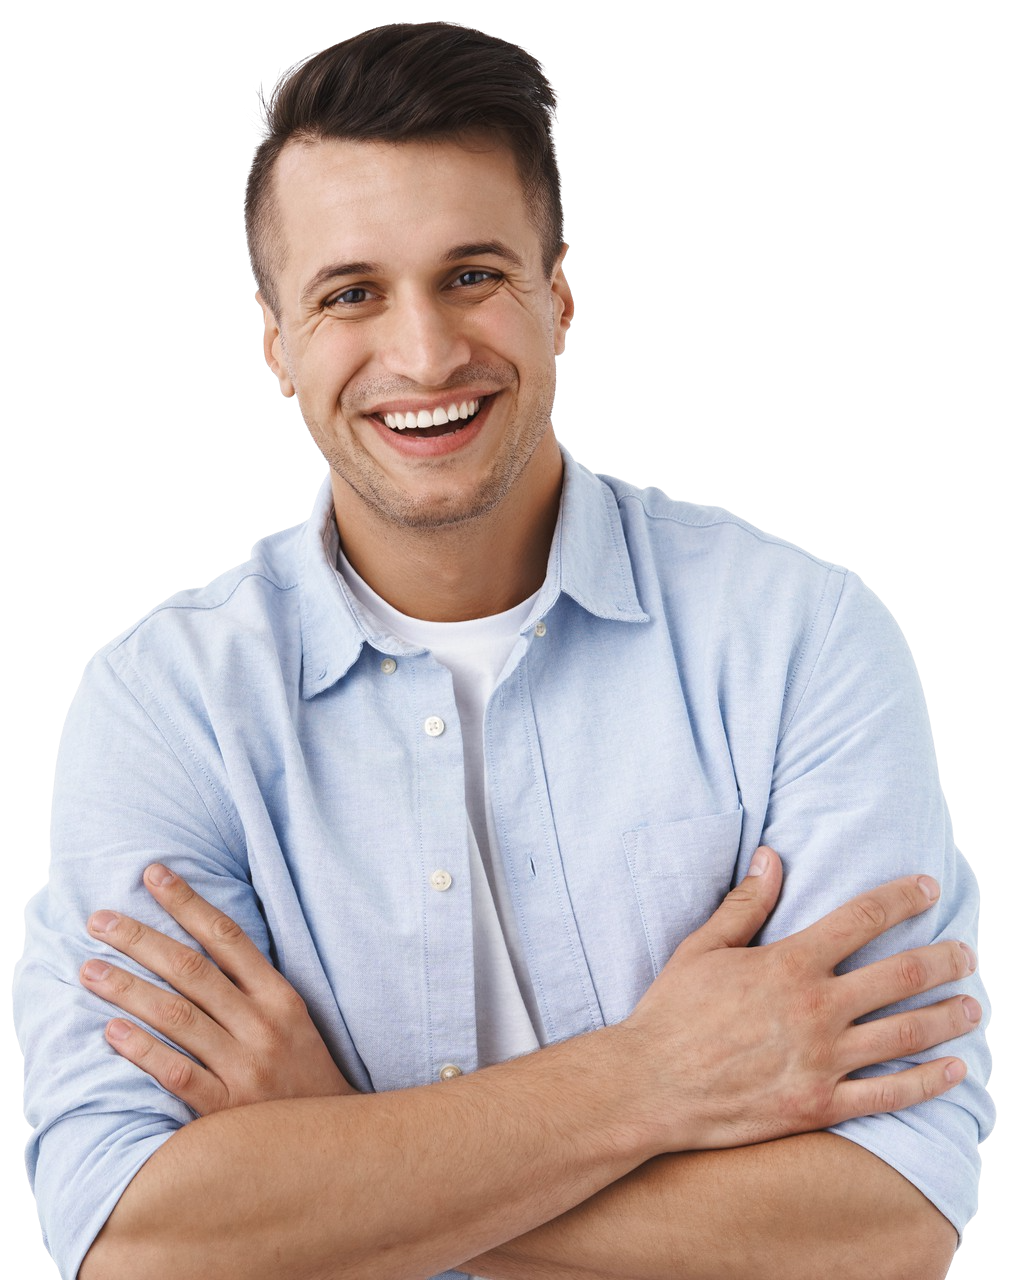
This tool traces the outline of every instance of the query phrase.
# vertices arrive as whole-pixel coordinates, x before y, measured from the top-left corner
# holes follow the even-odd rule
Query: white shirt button
[[[445,723],[439,716],[430,716],[425,720],[424,727],[426,734],[433,737],[441,736],[445,729]]]
[[[433,872],[430,876],[430,884],[436,890],[441,892],[449,889],[452,884],[452,876],[445,870],[440,869]]]
[[[547,629],[544,621],[540,620],[535,623],[534,632],[537,637],[543,637],[546,633]]]
[[[450,1063],[443,1066],[439,1073],[439,1079],[446,1081],[460,1076],[463,1074],[462,1070],[459,1066]]]
[[[392,658],[388,657],[383,659],[380,665],[381,672],[385,675],[393,674],[397,669],[397,662]]]

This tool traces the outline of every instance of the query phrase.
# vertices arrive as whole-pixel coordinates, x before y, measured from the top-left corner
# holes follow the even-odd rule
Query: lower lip
[[[404,457],[417,458],[430,458],[448,455],[466,447],[479,435],[490,411],[495,395],[484,397],[479,411],[458,430],[438,436],[420,437],[412,430],[394,431],[372,417],[367,419],[384,442]]]

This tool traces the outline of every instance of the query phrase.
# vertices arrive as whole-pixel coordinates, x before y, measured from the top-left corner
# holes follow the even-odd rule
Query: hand
[[[976,968],[971,949],[956,941],[945,941],[906,952],[839,976],[833,971],[847,957],[891,927],[928,909],[940,894],[935,880],[911,875],[856,897],[800,933],[763,947],[747,946],[772,910],[782,885],[782,867],[775,852],[759,848],[748,877],[729,894],[707,923],[685,939],[625,1023],[654,1057],[652,1068],[667,1076],[660,1088],[650,1085],[657,1100],[656,1126],[667,1129],[665,1150],[710,1149],[738,1146],[825,1128],[854,1117],[899,1110],[943,1093],[965,1077],[965,1063],[951,1056],[872,1078],[848,1079],[858,1069],[914,1054],[971,1031],[981,1019],[981,1006],[970,996],[955,996],[925,1007],[855,1024],[856,1019],[969,974]]]
[[[206,951],[211,958],[134,920],[108,911],[98,911],[88,921],[89,933],[167,981],[175,989],[172,993],[95,958],[84,963],[81,981],[90,990],[164,1034],[193,1057],[188,1057],[129,1021],[114,1018],[105,1029],[109,1045],[201,1115],[258,1101],[355,1093],[333,1061],[297,992],[260,952],[238,925],[194,892],[181,878],[156,863],[145,871],[144,883],[151,895]]]

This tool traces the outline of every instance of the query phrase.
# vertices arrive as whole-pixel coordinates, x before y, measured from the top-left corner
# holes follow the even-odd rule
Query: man
[[[858,581],[726,516],[592,477],[559,451],[550,420],[555,364],[571,320],[546,82],[527,54],[481,34],[431,24],[375,30],[313,58],[281,87],[251,175],[246,210],[270,367],[299,406],[331,469],[310,523],[261,543],[249,564],[157,610],[95,659],[68,722],[57,791],[53,884],[34,906],[20,989],[36,1184],[50,1245],[66,1275],[485,1275],[941,1275],[973,1202],[976,1138],[989,1126],[971,875],[951,844],[915,676],[893,623]]]

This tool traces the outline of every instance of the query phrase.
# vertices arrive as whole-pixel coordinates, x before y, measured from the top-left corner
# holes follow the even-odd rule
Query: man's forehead
[[[469,134],[456,139],[424,139],[401,141],[322,138],[290,140],[281,151],[274,167],[274,194],[283,204],[315,194],[322,199],[351,198],[359,191],[367,193],[427,174],[427,188],[442,169],[462,169],[494,176],[502,184],[514,184],[518,196],[522,197],[523,187],[512,150],[494,135]],[[474,202],[475,190],[457,192],[460,203]],[[420,202],[424,197],[424,186],[417,194]]]
[[[299,273],[334,253],[349,260],[376,260],[403,251],[444,256],[454,244],[500,242],[517,254],[540,249],[512,152],[498,141],[487,137],[468,137],[459,141],[419,140],[400,142],[327,139],[289,142],[278,157],[274,175],[274,198],[289,262]]]

